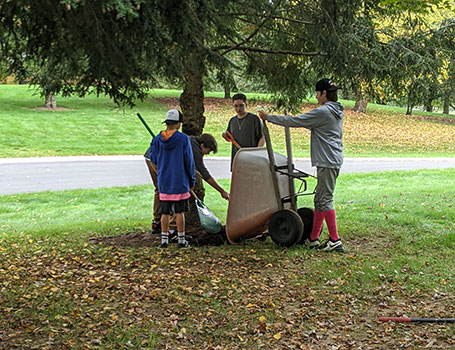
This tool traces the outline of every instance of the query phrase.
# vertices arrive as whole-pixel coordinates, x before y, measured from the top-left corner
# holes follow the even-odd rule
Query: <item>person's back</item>
[[[161,132],[152,142],[152,147],[154,155],[152,157],[154,163],[156,161],[158,173],[158,188],[160,194],[177,194],[189,192],[190,184],[188,169],[190,169],[193,158],[188,136],[176,130],[170,131],[165,130]]]
[[[174,109],[170,109],[166,115],[166,129],[153,139],[151,146],[150,158],[151,162],[157,166],[157,183],[159,191],[159,197],[160,203],[159,214],[161,214],[161,243],[160,247],[167,248],[169,241],[168,233],[169,229],[169,219],[171,215],[176,215],[176,219],[178,235],[178,242],[180,247],[188,247],[189,245],[185,238],[185,222],[184,213],[189,211],[189,205],[190,189],[195,185],[195,169],[192,151],[189,137],[178,131],[180,127],[183,117],[181,113]]]

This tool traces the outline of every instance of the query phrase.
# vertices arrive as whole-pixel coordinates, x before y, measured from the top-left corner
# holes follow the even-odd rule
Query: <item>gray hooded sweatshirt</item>
[[[293,127],[303,127],[311,130],[311,158],[312,166],[328,168],[333,168],[340,169],[343,162],[342,128],[344,107],[337,102],[330,101],[307,113],[296,116],[288,116],[268,115],[267,120],[278,125]]]

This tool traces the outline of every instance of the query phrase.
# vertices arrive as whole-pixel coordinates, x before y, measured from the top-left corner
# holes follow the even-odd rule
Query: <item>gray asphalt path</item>
[[[22,193],[76,189],[82,189],[150,184],[151,180],[143,156],[88,156],[86,157],[56,157],[34,158],[10,158],[0,159],[0,195]],[[346,158],[342,169],[343,173],[362,172],[370,172],[400,170],[455,168],[455,158]],[[221,179],[230,177],[228,157],[205,157],[205,163],[214,178]],[[311,167],[309,159],[305,158],[298,158],[293,160],[296,168],[311,174],[315,174],[315,168]]]

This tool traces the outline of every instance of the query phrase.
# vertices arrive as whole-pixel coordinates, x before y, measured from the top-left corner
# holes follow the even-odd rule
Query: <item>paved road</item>
[[[8,194],[75,189],[82,189],[106,187],[139,185],[152,183],[142,156],[94,156],[92,157],[68,157],[0,159],[0,195]],[[455,168],[455,158],[346,158],[341,172],[373,172],[380,171],[426,169],[445,168]],[[230,178],[229,157],[206,157],[204,161],[215,179]],[[312,174],[316,173],[307,158],[299,158],[294,160],[296,168]]]

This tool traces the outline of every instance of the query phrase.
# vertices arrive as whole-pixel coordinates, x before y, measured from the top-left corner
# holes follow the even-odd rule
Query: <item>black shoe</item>
[[[177,230],[175,230],[171,233],[169,230],[169,242],[172,243],[177,243],[178,241],[178,235]]]
[[[327,251],[344,252],[344,248],[342,244],[341,239],[336,240],[338,241],[333,241],[329,240],[319,247],[318,249],[323,251]]]
[[[153,234],[157,234],[161,233],[161,223],[159,222],[153,221],[152,224],[152,232]]]
[[[191,247],[188,241],[185,240],[183,243],[178,243],[179,248],[189,248]]]
[[[304,244],[304,245],[310,249],[320,249],[320,247],[319,240],[317,239],[313,241],[310,239],[305,239]]]
[[[162,243],[159,245],[159,248],[165,249],[163,248],[168,248],[168,243]]]

